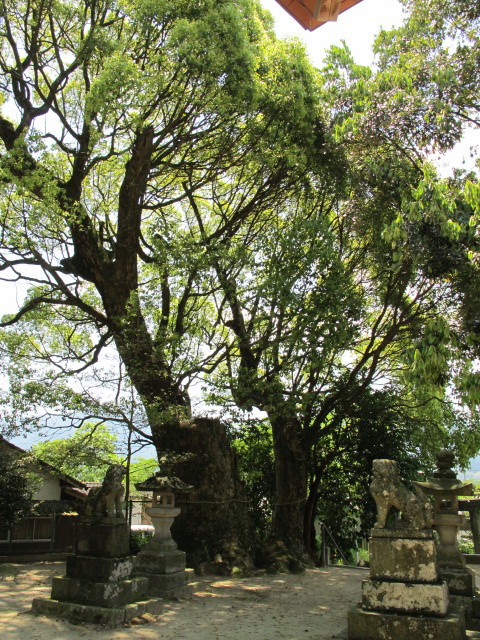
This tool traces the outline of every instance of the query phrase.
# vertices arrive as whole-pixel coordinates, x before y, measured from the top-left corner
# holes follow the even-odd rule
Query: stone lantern
[[[433,523],[439,537],[438,550],[437,556],[441,577],[447,581],[451,593],[459,595],[473,595],[474,586],[473,573],[467,567],[464,559],[457,546],[457,533],[463,517],[459,514],[458,497],[464,495],[473,495],[473,487],[471,483],[464,483],[457,479],[455,473],[452,468],[454,464],[454,453],[445,449],[437,453],[437,469],[433,474],[433,478],[426,482],[415,482],[416,486],[426,493],[434,496],[434,518]]]
[[[150,517],[155,530],[152,540],[144,546],[136,558],[135,567],[135,574],[149,577],[150,593],[163,597],[179,597],[188,594],[187,582],[191,571],[185,569],[186,565],[185,553],[179,550],[171,536],[170,529],[176,516],[180,515],[181,509],[175,506],[175,495],[193,488],[171,474],[171,464],[161,463],[162,470],[158,472],[143,482],[134,484],[137,490],[153,492],[152,506],[145,509]]]
[[[181,509],[175,506],[175,493],[188,490],[193,488],[176,477],[171,475],[171,465],[167,464],[162,464],[162,469],[143,482],[134,484],[137,490],[153,492],[152,506],[145,509],[146,513],[150,516],[154,529],[154,535],[152,540],[148,547],[154,547],[158,549],[165,548],[177,548],[170,534],[170,529],[176,516],[180,514]]]

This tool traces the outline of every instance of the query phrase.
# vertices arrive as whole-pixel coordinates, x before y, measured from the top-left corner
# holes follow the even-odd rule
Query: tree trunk
[[[168,453],[173,454],[175,475],[188,484],[193,485],[192,491],[178,501],[182,509],[172,528],[172,534],[180,548],[186,552],[188,565],[198,570],[204,568],[215,571],[229,573],[234,566],[246,570],[253,566],[250,555],[253,543],[253,532],[250,526],[245,498],[238,476],[235,456],[229,445],[225,428],[221,423],[215,420],[191,418],[188,395],[174,383],[167,370],[158,359],[140,310],[131,303],[126,322],[117,323],[118,329],[114,331],[114,339],[131,380],[142,399],[148,418],[154,444],[159,458]]]
[[[216,419],[197,418],[172,424],[161,432],[157,445],[164,451],[172,452],[175,461],[173,466],[174,474],[194,488],[176,500],[183,510],[172,525],[172,535],[180,548],[186,552],[188,565],[198,570],[229,574],[235,566],[243,571],[253,568],[251,553],[253,549],[254,535],[249,519],[245,494],[238,476],[236,457],[229,444],[225,427]]]
[[[272,540],[282,542],[293,556],[303,561],[307,559],[304,541],[304,517],[307,494],[308,472],[307,457],[300,436],[300,430],[298,422],[293,418],[285,418],[277,416],[271,419],[273,437],[275,464],[276,486],[276,503],[274,509],[272,527]]]
[[[304,542],[306,551],[313,562],[317,565],[319,564],[319,560],[316,543],[315,517],[318,500],[318,488],[320,480],[320,477],[315,477],[309,488],[309,492],[305,507],[304,518]]]

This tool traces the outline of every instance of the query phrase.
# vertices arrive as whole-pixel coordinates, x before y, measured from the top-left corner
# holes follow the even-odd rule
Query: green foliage
[[[155,473],[159,468],[157,459],[152,458],[148,459],[139,459],[130,461],[129,474],[130,491],[134,492],[135,483],[139,483],[144,481]]]
[[[2,521],[7,527],[11,527],[16,522],[29,514],[32,504],[32,499],[34,488],[34,483],[32,483],[30,463],[31,465],[31,460],[28,456],[12,452],[0,442],[0,513]]]
[[[261,539],[266,539],[271,521],[275,496],[275,471],[271,428],[267,421],[253,420],[247,424],[243,424],[231,430],[232,442],[237,455],[240,476],[245,488],[245,492],[248,502],[248,510],[257,536]]]
[[[11,387],[4,397],[4,420],[13,430],[24,414],[37,425],[45,413],[61,413],[62,403],[71,414],[113,415],[129,390],[122,377],[115,390],[115,364],[105,369],[98,365],[100,354],[115,346],[136,394],[135,402],[144,405],[143,421],[155,424],[189,415],[186,389],[195,378],[214,367],[225,345],[213,338],[220,318],[211,294],[218,289],[213,277],[216,259],[236,234],[257,233],[304,187],[309,166],[325,170],[329,148],[324,129],[318,76],[298,43],[277,42],[271,29],[271,20],[256,1],[212,1],[192,3],[131,2],[100,3],[92,13],[87,6],[72,9],[69,2],[22,4],[6,3],[1,19],[7,36],[0,54],[0,67],[7,78],[3,93],[18,106],[19,122],[0,117],[0,137],[5,148],[2,157],[2,268],[31,284],[21,312],[5,318],[4,360]],[[116,402],[108,405],[97,390],[107,385]],[[31,43],[23,65],[19,42]],[[47,113],[50,131],[44,135],[42,119]],[[56,42],[52,59],[49,43]]]
[[[48,441],[33,446],[30,453],[76,479],[85,482],[102,482],[109,465],[122,463],[121,457],[115,454],[117,440],[106,425],[94,425],[88,423],[81,427],[69,438]]]
[[[67,474],[83,482],[101,482],[110,464],[125,464],[125,458],[117,453],[119,445],[117,437],[107,425],[86,423],[75,430],[74,434],[67,438],[47,441],[33,446],[30,452],[35,456]],[[146,459],[138,458],[130,462],[129,473],[129,486],[132,493],[135,483],[142,482],[158,470],[158,461],[154,459]]]
[[[137,555],[148,542],[150,542],[153,534],[143,532],[141,533],[130,533],[130,541],[129,552],[133,555]]]
[[[461,537],[459,541],[458,542],[458,547],[459,551],[463,554],[475,554],[473,540],[470,538],[465,537]]]

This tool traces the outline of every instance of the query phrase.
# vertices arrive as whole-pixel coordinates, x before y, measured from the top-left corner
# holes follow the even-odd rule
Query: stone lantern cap
[[[471,483],[464,483],[457,479],[443,478],[433,478],[429,481],[423,482],[414,482],[414,484],[423,490],[428,493],[446,493],[456,495],[473,495],[473,487]]]
[[[455,456],[451,450],[443,449],[436,454],[437,469],[430,480],[426,482],[414,482],[416,486],[428,493],[437,494],[447,494],[452,496],[465,495],[473,495],[473,485],[470,483],[464,483],[458,479],[452,467],[454,466]]]
[[[159,471],[144,481],[135,484],[136,490],[158,492],[169,492],[173,493],[191,490],[192,486],[185,483],[176,476],[169,475],[171,467],[167,465],[163,465],[164,469]]]

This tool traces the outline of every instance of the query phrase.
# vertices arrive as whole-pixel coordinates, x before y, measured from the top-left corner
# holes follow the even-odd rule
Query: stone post
[[[470,519],[471,525],[472,536],[475,554],[480,554],[480,499],[471,499],[467,500],[459,500],[459,509],[463,511],[468,511]]]

